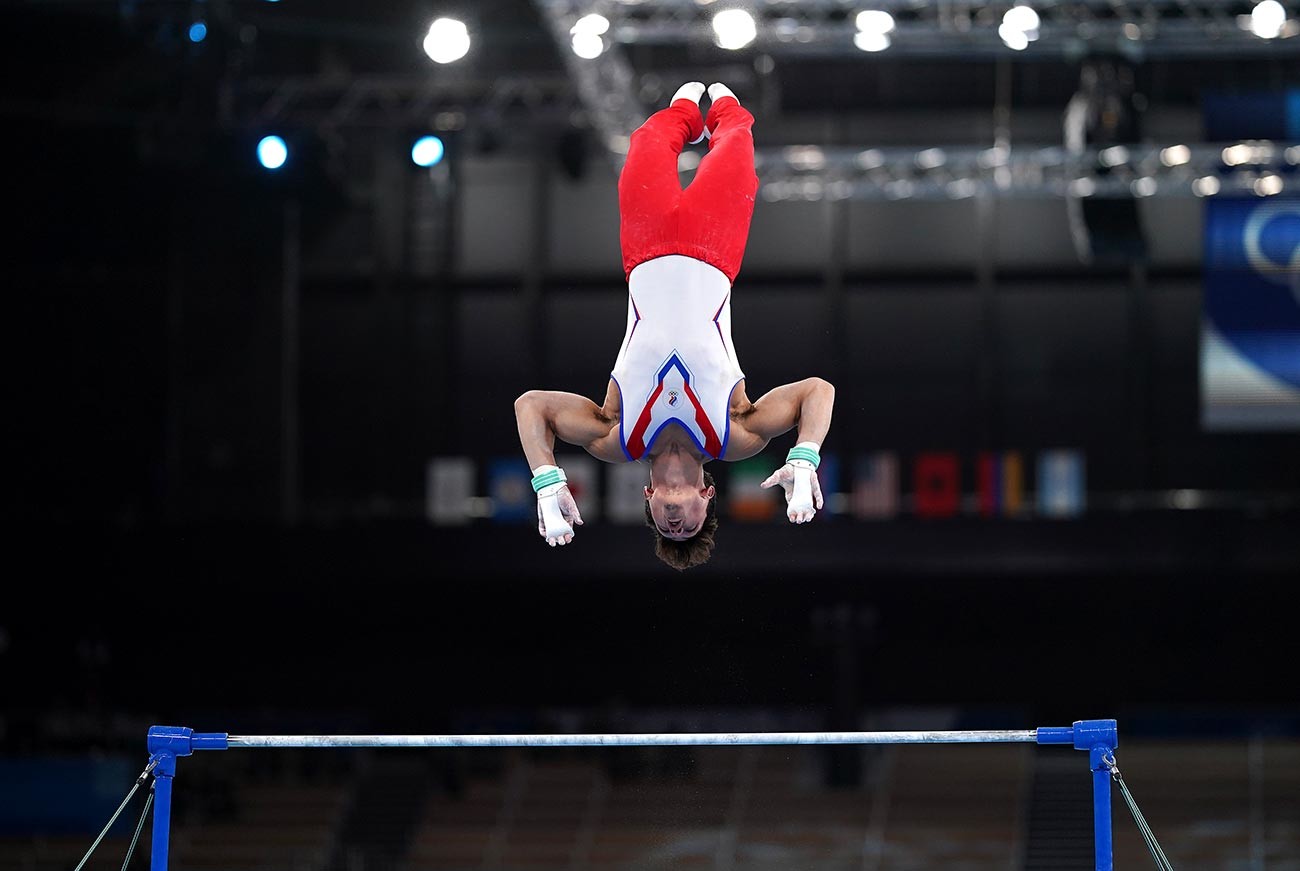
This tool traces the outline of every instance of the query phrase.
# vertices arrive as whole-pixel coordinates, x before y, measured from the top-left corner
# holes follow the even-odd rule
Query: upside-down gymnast
[[[539,532],[550,546],[569,544],[583,520],[554,456],[555,438],[580,447],[603,462],[647,462],[646,521],[655,530],[655,555],[678,571],[706,562],[712,553],[717,525],[715,482],[704,466],[709,460],[737,461],[757,455],[773,438],[798,427],[785,463],[760,485],[783,487],[789,521],[800,524],[811,520],[824,503],[815,468],[832,419],[834,387],[816,376],[773,389],[751,402],[731,337],[731,294],[747,242],[757,189],[751,115],[724,84],[710,84],[708,117],[700,115],[705,85],[692,81],[678,89],[668,107],[654,113],[633,135],[619,182],[620,240],[629,297],[626,332],[601,405],[570,392],[530,390],[514,401],[518,431],[538,501]],[[683,190],[678,173],[678,158],[686,144],[710,143],[693,181]]]

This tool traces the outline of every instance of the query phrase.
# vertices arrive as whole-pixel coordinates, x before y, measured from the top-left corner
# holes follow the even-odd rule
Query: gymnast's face
[[[674,438],[669,434],[659,452],[649,458],[649,486],[643,489],[651,516],[659,532],[667,538],[680,541],[690,539],[699,532],[707,515],[709,501],[716,491],[704,481],[704,458],[682,440]]]
[[[698,481],[654,485],[644,488],[645,497],[649,504],[651,515],[659,532],[667,538],[680,541],[690,539],[699,532],[707,515],[709,500],[715,495],[715,487],[704,485],[702,471]]]

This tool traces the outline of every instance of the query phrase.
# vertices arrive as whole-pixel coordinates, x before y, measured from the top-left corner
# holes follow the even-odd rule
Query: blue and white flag
[[[1038,456],[1036,490],[1038,512],[1040,516],[1059,518],[1077,517],[1083,513],[1086,503],[1085,462],[1083,453],[1076,450],[1055,449],[1040,452]]]
[[[1300,198],[1251,200],[1215,200],[1205,202],[1206,232],[1201,357],[1201,421],[1206,430],[1300,430]]]

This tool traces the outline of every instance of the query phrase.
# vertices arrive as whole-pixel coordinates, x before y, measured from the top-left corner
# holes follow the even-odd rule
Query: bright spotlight
[[[570,30],[571,36],[580,33],[589,33],[597,35],[604,35],[610,29],[610,21],[605,17],[594,12],[579,19]]]
[[[1163,149],[1160,154],[1161,161],[1165,165],[1171,167],[1187,164],[1190,160],[1191,156],[1191,151],[1189,147],[1185,145],[1174,145]]]
[[[206,23],[202,21],[197,21],[192,23],[188,31],[188,38],[193,43],[202,43],[208,34],[208,29]]]
[[[1275,174],[1266,174],[1255,180],[1253,185],[1254,191],[1257,196],[1272,196],[1282,192],[1284,186],[1282,176]]]
[[[863,10],[857,14],[855,21],[858,31],[865,33],[886,34],[892,32],[895,28],[895,21],[891,14],[882,10]]]
[[[451,63],[462,58],[468,53],[471,42],[467,27],[462,21],[449,18],[439,18],[432,23],[423,43],[423,49],[430,59],[441,64]]]
[[[432,167],[436,165],[443,159],[445,152],[444,144],[439,137],[431,135],[426,135],[417,139],[413,145],[411,152],[411,159],[417,165],[423,167]]]
[[[1130,189],[1134,196],[1142,198],[1152,196],[1157,192],[1158,184],[1155,178],[1147,176],[1135,180],[1130,184]]]
[[[886,49],[891,45],[891,40],[888,34],[868,31],[860,31],[854,35],[854,44],[858,49],[868,52],[878,52]]]
[[[1196,179],[1192,184],[1192,189],[1194,194],[1199,197],[1212,196],[1218,193],[1221,189],[1221,185],[1219,179],[1213,176],[1205,176]]]
[[[723,49],[737,50],[745,47],[755,40],[757,33],[756,25],[750,13],[741,9],[727,9],[719,12],[711,19],[717,45]]]
[[[1253,34],[1263,39],[1274,39],[1281,35],[1286,25],[1287,14],[1285,9],[1278,0],[1262,0],[1252,10],[1250,18],[1250,29]]]
[[[575,54],[582,59],[589,60],[599,57],[604,52],[604,42],[599,34],[591,32],[576,32],[571,35],[571,47]]]
[[[1040,25],[1040,18],[1037,12],[1029,6],[1017,5],[1008,10],[1003,17],[1003,23],[1011,27],[1026,33],[1037,31]]]
[[[1017,51],[1021,51],[1028,47],[1029,39],[1025,32],[1017,28],[1011,26],[1004,22],[999,26],[998,31],[999,36],[1007,47]]]
[[[269,135],[260,140],[256,150],[259,161],[264,168],[271,170],[279,169],[286,163],[288,156],[288,149],[284,139],[276,135]]]

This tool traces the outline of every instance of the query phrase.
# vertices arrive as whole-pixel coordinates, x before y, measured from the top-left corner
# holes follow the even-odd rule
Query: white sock
[[[725,85],[721,83],[714,83],[709,86],[707,90],[711,100],[715,102],[724,97],[731,97],[739,102],[734,93]]]
[[[686,99],[698,104],[700,100],[705,92],[705,87],[703,83],[699,82],[689,82],[682,85],[672,97],[670,104],[682,99]]]

